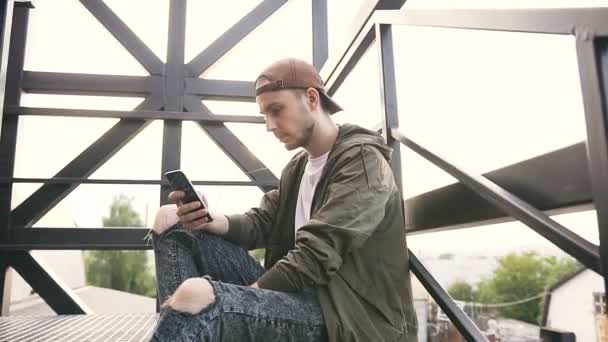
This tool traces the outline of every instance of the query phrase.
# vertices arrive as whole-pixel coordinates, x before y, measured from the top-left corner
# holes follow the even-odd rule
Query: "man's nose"
[[[272,132],[275,128],[276,130],[276,124],[275,124],[273,119],[269,117],[266,117],[266,129],[268,132]]]

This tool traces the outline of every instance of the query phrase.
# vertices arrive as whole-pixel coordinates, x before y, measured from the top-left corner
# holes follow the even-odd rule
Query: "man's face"
[[[265,116],[267,131],[272,132],[278,140],[284,144],[287,150],[292,150],[301,147],[307,146],[310,142],[315,121],[310,110],[303,92],[291,89],[266,92],[257,96],[255,101],[259,104],[260,112]]]

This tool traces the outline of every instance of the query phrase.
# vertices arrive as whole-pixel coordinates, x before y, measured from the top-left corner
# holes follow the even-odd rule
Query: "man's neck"
[[[328,117],[323,119],[316,122],[312,136],[310,140],[312,143],[305,147],[311,158],[315,158],[320,156],[330,151],[336,140],[338,135],[338,128],[335,124],[331,118]]]

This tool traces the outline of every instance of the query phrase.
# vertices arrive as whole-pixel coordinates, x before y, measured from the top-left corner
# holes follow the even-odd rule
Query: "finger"
[[[200,202],[196,201],[188,203],[184,204],[183,204],[179,206],[178,207],[177,215],[180,217],[184,216],[197,209],[201,207]]]
[[[200,219],[199,219],[192,222],[191,223],[189,230],[205,230],[208,225],[208,220],[204,218]]]
[[[205,225],[211,221],[207,215],[208,215],[208,211],[204,209],[203,209],[198,212],[201,212],[201,217],[195,219],[187,222],[187,228],[186,226],[182,224],[185,228],[192,230],[192,229],[196,230],[201,229],[200,227],[201,225]]]
[[[168,196],[169,201],[170,201],[174,204],[178,204],[185,195],[186,194],[182,191],[176,190],[177,191],[172,191]]]
[[[190,223],[201,218],[205,216],[206,214],[205,210],[197,210],[195,211],[194,211],[184,215],[185,216],[181,217],[182,222]]]

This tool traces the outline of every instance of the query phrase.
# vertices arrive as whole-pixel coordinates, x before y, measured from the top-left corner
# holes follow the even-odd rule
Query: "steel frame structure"
[[[608,144],[606,119],[608,76],[608,9],[486,10],[399,10],[406,1],[389,0],[367,1],[359,13],[347,44],[337,53],[329,54],[327,0],[312,0],[313,40],[313,63],[320,70],[330,94],[334,94],[373,43],[377,41],[381,96],[382,132],[388,144],[395,150],[392,165],[398,186],[403,184],[399,149],[403,144],[458,179],[459,183],[443,187],[406,200],[408,233],[412,234],[517,219],[602,276],[608,286]],[[0,141],[0,304],[5,314],[8,300],[6,275],[9,267],[16,269],[58,314],[88,313],[76,296],[45,271],[28,251],[38,249],[150,249],[143,241],[144,231],[126,228],[31,228],[37,221],[80,184],[160,184],[161,203],[165,203],[169,185],[161,180],[90,180],[90,175],[154,120],[164,120],[161,176],[164,171],[180,166],[181,124],[183,120],[195,121],[249,178],[250,182],[198,181],[194,184],[254,186],[266,191],[276,186],[278,180],[223,123],[230,122],[262,124],[261,118],[213,113],[200,102],[204,99],[253,102],[252,82],[200,79],[202,74],[288,0],[264,0],[188,63],[184,58],[186,0],[170,0],[167,62],[163,63],[102,0],[79,0],[148,72],[149,76],[117,76],[25,71],[23,66],[30,2],[9,0],[4,7],[0,47],[0,87],[2,121]],[[392,25],[400,25],[555,34],[575,36],[587,131],[586,141],[478,176],[454,165],[403,135],[399,130]],[[50,179],[13,177],[18,118],[27,115],[120,118],[119,122]],[[33,93],[74,94],[145,97],[134,111],[74,110],[55,108],[28,108],[20,105],[21,91]],[[410,268],[467,340],[485,341],[481,333],[412,253]],[[586,209],[592,207],[597,211],[600,243],[597,247],[551,219],[551,213]],[[11,210],[12,184],[25,182],[45,184],[17,207]]]
[[[608,171],[608,134],[606,116],[607,112],[608,60],[608,9],[558,9],[538,10],[524,10],[376,11],[355,39],[360,45],[347,52],[339,67],[330,74],[329,85],[335,90],[363,54],[362,47],[378,40],[382,103],[384,111],[383,132],[388,144],[396,146],[398,141],[460,181],[457,185],[441,188],[426,194],[424,204],[419,204],[420,196],[407,201],[410,218],[430,219],[428,208],[444,208],[459,202],[468,206],[472,203],[463,201],[468,196],[477,198],[476,204],[483,203],[496,209],[501,217],[509,217],[519,220],[587,267],[603,276],[606,289],[608,286]],[[543,175],[553,184],[543,184],[541,190],[575,185],[586,190],[585,196],[573,202],[577,204],[593,203],[597,212],[600,246],[595,245],[559,224],[529,202],[536,187],[518,187],[514,181],[512,189],[518,189],[523,196],[530,194],[529,198],[518,197],[503,184],[497,183],[482,175],[477,175],[458,167],[408,138],[399,131],[394,59],[392,48],[393,40],[391,31],[393,25],[418,26],[571,35],[575,36],[587,132],[586,145],[579,144],[494,172],[509,177],[537,181],[535,172],[548,169],[558,155],[566,160],[584,161],[571,169],[555,169]],[[487,341],[484,336],[410,251],[412,271],[465,338],[469,341]],[[459,212],[452,209],[449,216],[444,212],[438,213],[446,226],[475,223],[493,217],[486,214]],[[573,203],[571,196],[566,202],[563,195],[549,198],[555,205],[544,209],[562,209]],[[401,175],[401,162],[392,164],[394,174]],[[450,204],[443,207],[438,206],[457,191],[460,196],[450,198]],[[581,147],[586,147],[586,158],[581,155]],[[519,176],[515,170],[525,170]],[[571,170],[578,179],[572,179]],[[425,213],[416,212],[419,207]],[[417,228],[423,231],[431,227]],[[471,208],[482,209],[484,205]]]

